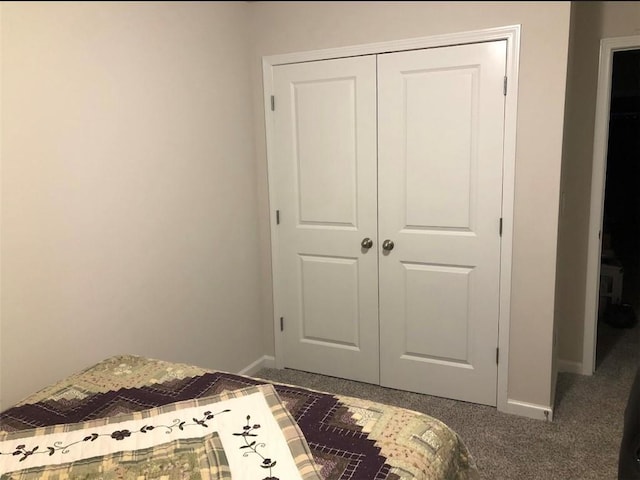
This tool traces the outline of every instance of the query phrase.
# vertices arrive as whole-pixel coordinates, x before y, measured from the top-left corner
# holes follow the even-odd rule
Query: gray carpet
[[[618,452],[622,431],[624,409],[634,374],[640,363],[640,327],[629,329],[615,329],[601,323],[599,327],[598,356],[598,370],[592,377],[563,373],[559,375],[553,422],[538,421],[498,412],[495,408],[395,390],[331,377],[291,370],[263,369],[255,375],[272,381],[297,385],[322,391],[363,398],[420,411],[442,420],[459,434],[475,458],[483,479],[528,480],[540,479],[549,480],[613,480],[617,478]]]

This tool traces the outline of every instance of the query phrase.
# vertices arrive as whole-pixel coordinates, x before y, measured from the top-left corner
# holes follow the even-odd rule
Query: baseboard
[[[558,371],[564,373],[583,374],[583,367],[582,362],[578,362],[560,359],[558,359]]]
[[[238,372],[238,374],[250,376],[254,375],[259,371],[264,368],[275,368],[275,358],[269,355],[265,355],[260,358],[256,360],[249,365]]]
[[[506,413],[508,413],[526,417],[539,420],[552,421],[553,417],[553,410],[551,407],[508,399]]]

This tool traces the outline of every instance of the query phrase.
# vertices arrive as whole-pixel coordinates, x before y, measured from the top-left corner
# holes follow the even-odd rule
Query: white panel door
[[[501,210],[504,106],[503,84],[506,58],[506,41],[493,42],[378,55],[379,242],[389,239],[395,243],[393,250],[380,250],[380,290],[381,384],[385,386],[496,406],[500,249],[499,222]]]
[[[276,66],[273,75],[276,108],[274,113],[275,177],[270,182],[276,193],[276,207],[280,212],[280,223],[276,228],[278,241],[280,306],[284,320],[284,356],[286,367],[379,384],[377,221],[376,164],[376,95],[375,56],[369,56]],[[365,238],[371,238],[372,247],[364,248],[360,245]]]

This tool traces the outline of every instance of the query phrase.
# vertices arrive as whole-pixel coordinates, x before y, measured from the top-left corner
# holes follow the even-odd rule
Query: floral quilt
[[[318,470],[304,438],[271,385],[258,385],[217,395],[168,404],[164,406],[80,423],[55,425],[0,434],[0,473],[3,479],[21,480],[42,479],[59,480],[71,478],[132,479],[216,479],[237,478],[261,480],[291,479],[320,480]]]

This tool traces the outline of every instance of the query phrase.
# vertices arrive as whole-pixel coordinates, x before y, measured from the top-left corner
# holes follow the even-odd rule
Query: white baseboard
[[[583,367],[582,362],[578,362],[560,359],[558,359],[558,371],[560,372],[578,374],[583,374]]]
[[[534,419],[540,420],[553,421],[553,410],[551,407],[508,399],[507,404],[506,413],[518,415]],[[250,376],[254,375],[263,368],[275,368],[275,357],[270,355],[265,355],[256,360],[249,365],[238,372],[238,374]],[[574,364],[578,365],[577,362],[565,362],[568,364]],[[559,368],[563,368],[560,363]]]
[[[553,410],[551,407],[508,399],[506,413],[518,415],[534,419],[540,420],[553,421]]]
[[[265,355],[260,358],[256,360],[249,365],[238,372],[238,374],[243,375],[251,376],[255,374],[259,371],[264,368],[275,368],[275,358],[269,355]]]

